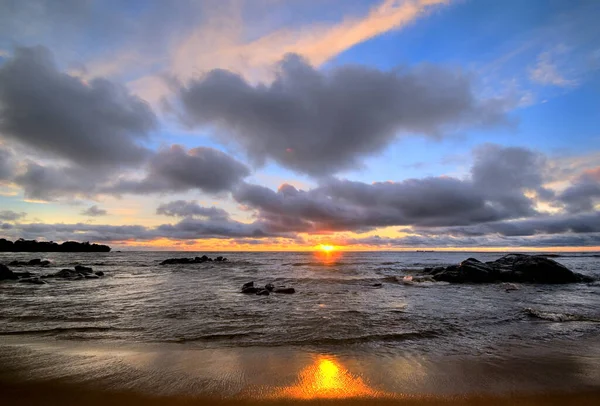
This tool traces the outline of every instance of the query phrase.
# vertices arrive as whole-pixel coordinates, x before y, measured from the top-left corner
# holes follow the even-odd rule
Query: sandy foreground
[[[94,343],[8,337],[0,337],[0,403],[10,405],[110,405],[265,404],[382,404],[549,405],[600,405],[600,358],[593,344],[588,354],[576,355],[556,349],[501,356],[480,356],[428,357],[399,353],[385,355],[343,351],[338,353],[289,348],[196,348],[180,345],[127,345],[111,343]]]

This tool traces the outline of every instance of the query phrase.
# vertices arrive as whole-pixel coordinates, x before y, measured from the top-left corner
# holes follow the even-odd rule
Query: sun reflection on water
[[[339,259],[341,258],[342,252],[333,246],[325,245],[327,246],[322,246],[316,247],[318,248],[314,253],[317,260],[325,265],[332,265],[338,262]],[[326,247],[322,249],[321,247]]]
[[[274,393],[276,397],[280,397],[298,399],[305,399],[328,398],[332,399],[366,397],[380,397],[385,395],[383,393],[373,389],[363,382],[362,378],[353,375],[338,362],[335,358],[326,356],[318,356],[312,364],[302,370],[299,375],[297,383],[293,385],[282,388]]]

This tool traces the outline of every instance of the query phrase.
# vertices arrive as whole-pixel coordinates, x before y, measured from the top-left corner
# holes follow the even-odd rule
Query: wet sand
[[[259,404],[402,404],[577,405],[600,405],[600,360],[597,343],[590,343],[588,354],[570,354],[566,345],[541,347],[509,356],[453,356],[432,358],[399,350],[397,354],[384,356],[366,352],[341,351],[337,353],[287,347],[273,348],[196,348],[185,345],[98,343],[47,340],[42,338],[0,337],[0,393],[5,404],[60,405],[80,404],[97,405],[108,403],[118,405]]]
[[[152,406],[167,405],[177,406],[182,405],[307,405],[432,405],[488,405],[492,406],[511,405],[533,406],[542,405],[548,406],[577,405],[583,406],[600,404],[600,391],[580,393],[559,393],[528,395],[483,396],[458,396],[436,397],[418,396],[390,399],[371,398],[365,399],[319,399],[309,400],[287,399],[243,399],[237,398],[225,399],[205,397],[181,396],[153,396],[131,392],[102,390],[86,388],[56,382],[34,383],[10,383],[0,382],[0,391],[4,404],[23,405],[55,405],[59,406],[80,405],[101,406],[112,405],[116,406],[125,405],[131,406],[142,405]]]

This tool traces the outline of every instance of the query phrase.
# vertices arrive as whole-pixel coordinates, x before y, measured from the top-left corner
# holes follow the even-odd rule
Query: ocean
[[[356,377],[390,393],[413,392],[459,393],[472,390],[485,369],[489,377],[520,360],[538,371],[535,379],[513,367],[499,383],[487,385],[491,391],[522,387],[537,389],[567,385],[597,389],[600,382],[600,282],[560,285],[520,285],[518,290],[506,291],[501,284],[451,284],[440,282],[403,283],[403,278],[425,267],[455,264],[471,256],[485,262],[499,258],[504,253],[432,252],[336,252],[330,254],[307,252],[210,252],[0,253],[0,263],[37,258],[51,260],[50,268],[22,267],[12,269],[47,274],[82,263],[106,274],[100,279],[71,281],[51,278],[46,285],[0,282],[0,359],[5,363],[4,374],[49,377],[90,374],[98,381],[107,380],[116,385],[124,383],[122,374],[136,377],[138,384],[156,390],[181,390],[234,395],[246,391],[258,391],[267,382],[297,380],[306,366],[324,359]],[[554,259],[574,271],[600,279],[600,257],[594,253],[564,253]],[[296,294],[246,295],[240,293],[241,285],[250,282],[295,288]],[[163,259],[206,255],[227,257],[229,261],[179,265],[159,265]],[[128,359],[136,371],[115,368],[115,363]],[[113,360],[94,363],[88,359],[94,355]],[[562,366],[555,370],[544,363],[551,359]],[[278,375],[261,381],[259,372]],[[404,363],[405,375],[397,373],[398,363]],[[418,382],[425,370],[431,379]],[[189,361],[195,365],[190,379]],[[207,381],[199,380],[200,369]],[[139,378],[146,373],[155,377]]]

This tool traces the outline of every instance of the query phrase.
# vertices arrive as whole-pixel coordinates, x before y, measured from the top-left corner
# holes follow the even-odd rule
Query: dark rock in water
[[[167,259],[161,262],[160,265],[164,265],[181,264],[189,264],[187,263],[197,262],[193,259],[187,258],[170,258],[172,259]]]
[[[375,283],[370,286],[374,287],[382,287],[382,283]]]
[[[100,276],[98,277],[104,276],[104,272],[102,271],[97,271],[96,270],[95,275]]]
[[[241,291],[241,293],[248,294],[254,294],[263,289],[260,288],[251,286],[249,287],[243,288]]]
[[[75,267],[75,271],[78,273],[87,274],[93,273],[93,269],[90,267],[88,267],[80,265],[76,265]]]
[[[53,278],[51,277],[62,278],[73,278],[78,276],[79,275],[75,270],[69,269],[63,269],[53,274],[47,275],[44,277]]]
[[[7,267],[6,265],[0,264],[0,280],[14,280],[18,279],[18,276]]]
[[[283,294],[293,294],[295,293],[295,289],[293,288],[278,288],[273,290],[274,293]]]
[[[223,257],[221,256],[219,256],[215,258],[215,261],[217,261],[221,262],[223,259]]]
[[[29,261],[16,261],[16,260],[9,263],[9,266],[47,266],[51,264],[51,262],[47,260],[35,259],[33,259]]]
[[[503,282],[533,283],[556,284],[580,282],[587,282],[594,279],[573,272],[561,264],[546,257],[521,254],[509,254],[494,261],[483,263],[473,258],[469,258],[458,265],[452,265],[445,268],[437,267],[425,272],[432,276],[434,280],[455,283],[480,283]]]
[[[249,287],[253,287],[254,285],[254,281],[250,281],[252,282],[248,282],[242,285],[242,290]]]
[[[496,278],[494,270],[488,265],[473,258],[469,258],[458,265],[447,267],[445,272],[439,272],[433,276],[434,280],[457,283],[463,283],[467,282],[474,283],[486,283],[493,282]]]
[[[260,289],[260,287],[256,293],[256,295],[265,296],[271,295],[270,294],[270,292],[266,289]]]
[[[83,278],[88,279],[100,279],[100,277],[94,274],[87,274],[83,276],[85,277]]]
[[[38,278],[24,278],[17,281],[20,283],[38,284],[39,285],[45,284],[48,283],[43,280]]]
[[[164,260],[159,264],[161,265],[184,264],[186,264],[201,263],[213,261],[212,259],[205,255],[201,256],[203,257],[187,258],[172,258]],[[218,261],[222,261],[226,260],[226,259],[222,257],[217,257],[222,259],[218,260],[217,258]]]
[[[275,288],[275,286],[271,283],[265,285],[265,289],[269,291],[273,291]]]

